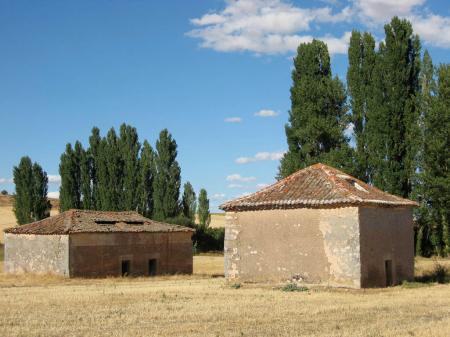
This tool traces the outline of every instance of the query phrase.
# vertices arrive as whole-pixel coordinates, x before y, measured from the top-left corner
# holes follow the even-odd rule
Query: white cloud
[[[284,152],[279,151],[281,152],[259,152],[252,157],[240,157],[235,160],[236,163],[241,164],[245,164],[253,162],[262,161],[266,161],[270,160],[272,161],[279,160],[283,157],[284,153]]]
[[[226,178],[227,181],[234,182],[250,182],[256,180],[256,178],[252,176],[248,177],[244,177],[239,174],[231,174],[233,175],[228,175]]]
[[[258,183],[256,186],[256,187],[262,189],[260,188],[264,188],[270,185],[266,183]]]
[[[227,186],[229,188],[241,188],[245,187],[241,184],[232,183]]]
[[[274,117],[279,115],[279,113],[275,111],[268,109],[262,109],[254,114],[255,116],[262,117]]]
[[[350,20],[352,14],[349,7],[344,8],[341,12],[334,13],[330,7],[312,8],[302,8],[282,0],[242,0],[238,1],[227,1],[225,9],[216,13],[208,13],[199,18],[191,19],[191,23],[197,27],[189,32],[189,36],[200,39],[200,46],[204,48],[210,48],[220,52],[248,51],[260,54],[275,54],[291,52],[295,52],[300,43],[311,41],[313,37],[311,34],[299,34],[311,30],[311,24],[325,22],[334,23]],[[340,38],[325,36],[323,40],[329,40],[334,43],[329,46],[330,53],[341,53],[347,50],[337,43],[340,39],[342,44],[346,45],[348,40],[344,41],[345,36]]]
[[[415,7],[420,6],[424,4],[426,0],[354,0],[354,9],[358,14],[362,20],[369,20],[375,23],[384,23],[390,20],[394,16],[406,16],[410,15]]]
[[[11,178],[0,178],[0,184],[4,184],[13,183],[13,179]]]
[[[57,185],[61,184],[61,177],[58,175],[48,175],[48,180],[49,184],[57,184]]]
[[[437,15],[433,15],[432,14],[425,16],[417,16],[409,17],[413,25],[414,30],[420,37],[422,39],[431,45],[444,48],[450,48],[450,17],[444,17]]]
[[[242,122],[242,118],[238,117],[228,117],[230,118],[226,118],[224,121],[228,123],[238,123]]]
[[[339,1],[333,0],[322,0],[321,7],[311,8],[302,7],[287,0],[242,0],[238,1],[226,0],[224,9],[206,14],[198,18],[190,19],[195,28],[186,34],[200,40],[200,46],[222,52],[248,51],[257,54],[276,54],[295,53],[299,43],[310,42],[314,37],[327,43],[330,54],[347,54],[350,30],[357,23],[367,27],[381,29],[383,24],[388,22],[393,16],[397,16],[409,19],[413,24],[414,29],[426,44],[444,48],[450,48],[450,17],[434,13],[426,6],[427,0],[350,0],[347,6],[339,10],[332,7]],[[325,29],[333,31],[332,24],[345,22],[350,23],[348,31],[339,36],[316,33]]]
[[[226,194],[222,193],[215,193],[217,194],[213,194],[211,197],[212,200],[223,200],[226,196]]]
[[[53,192],[48,192],[47,195],[49,198],[54,198],[58,199],[59,197],[59,191],[51,191]]]

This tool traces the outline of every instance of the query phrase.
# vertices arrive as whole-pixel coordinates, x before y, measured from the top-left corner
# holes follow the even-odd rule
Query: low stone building
[[[412,209],[417,203],[381,191],[334,168],[321,164],[317,164],[299,171],[253,194],[227,202],[220,206],[226,213],[225,246],[225,275],[228,280],[259,282],[281,282],[293,279],[311,283],[358,288],[371,287],[382,287],[397,284],[404,280],[412,280],[414,275],[414,249]]]
[[[37,273],[51,273],[74,277],[96,277],[130,275],[134,276],[185,273],[192,273],[193,257],[191,236],[194,231],[190,228],[152,221],[135,212],[107,212],[80,210],[70,210],[60,214],[29,224],[5,230],[5,272],[10,273],[32,272]]]

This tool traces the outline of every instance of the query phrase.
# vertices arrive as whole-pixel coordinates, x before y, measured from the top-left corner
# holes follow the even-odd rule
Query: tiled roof
[[[154,221],[144,217],[136,212],[114,212],[81,210],[76,210],[72,209],[62,213],[39,221],[5,230],[5,233],[24,234],[40,234],[44,235],[59,234],[81,233],[100,232],[187,232],[194,231],[191,228],[169,224]]]
[[[277,209],[311,207],[317,208],[347,206],[356,205],[405,206],[413,207],[419,205],[415,202],[384,192],[332,167],[319,163],[298,171],[291,175],[255,193],[233,200],[226,202],[219,206],[222,210],[229,211],[238,211],[268,209]]]

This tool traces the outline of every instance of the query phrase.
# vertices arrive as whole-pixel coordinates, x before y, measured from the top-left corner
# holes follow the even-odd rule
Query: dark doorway
[[[386,260],[385,263],[385,270],[386,282],[386,286],[393,286],[393,281],[392,264],[392,260]]]
[[[122,276],[126,276],[130,275],[130,260],[122,260],[121,264],[121,268]]]
[[[157,260],[155,259],[150,259],[148,262],[148,275],[151,276],[155,276],[157,271]]]

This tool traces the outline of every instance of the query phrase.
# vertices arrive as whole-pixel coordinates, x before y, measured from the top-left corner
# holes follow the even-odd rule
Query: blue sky
[[[379,41],[383,38],[383,25],[393,14],[409,18],[436,63],[450,62],[450,7],[446,1],[417,0],[291,1],[274,0],[210,1],[142,1],[135,0],[59,1],[40,1],[0,0],[0,122],[2,137],[0,152],[0,188],[13,192],[12,168],[24,154],[40,163],[51,177],[50,192],[58,192],[58,173],[59,157],[67,142],[82,141],[85,145],[93,125],[98,127],[104,132],[125,122],[137,127],[140,137],[154,143],[161,129],[168,128],[177,141],[183,181],[189,180],[197,191],[204,186],[210,195],[213,211],[224,200],[250,192],[274,181],[280,156],[286,148],[284,125],[288,119],[290,76],[296,45],[313,37],[324,39],[330,48],[334,73],[345,79],[348,37],[352,28],[371,31]]]

